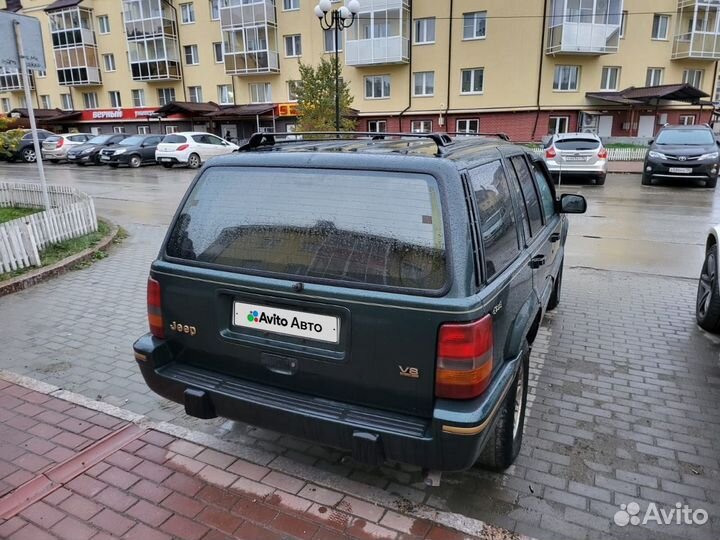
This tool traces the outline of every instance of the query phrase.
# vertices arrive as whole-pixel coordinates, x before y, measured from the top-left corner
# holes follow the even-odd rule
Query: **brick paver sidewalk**
[[[455,540],[468,537],[427,520],[419,519],[312,484],[300,479],[166,434],[142,425],[137,425],[0,379],[0,538],[40,540],[55,538],[74,540],[121,538],[144,540],[177,539],[196,540],[218,540],[229,538],[256,540],[291,538],[326,540],[344,538]],[[514,535],[487,526],[482,532],[483,538],[510,538]]]

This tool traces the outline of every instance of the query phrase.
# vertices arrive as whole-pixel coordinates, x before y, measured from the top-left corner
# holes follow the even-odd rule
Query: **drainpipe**
[[[413,73],[412,70],[413,46],[412,47],[413,39],[413,32],[412,17],[413,9],[412,0],[410,0],[410,8],[408,17],[410,24],[409,47],[408,45],[409,51],[408,55],[409,59],[408,92],[408,106],[400,112],[398,116],[399,120],[399,131],[402,132],[402,123],[403,115],[411,108],[412,104]]]
[[[542,80],[542,76],[545,52],[544,52],[547,22],[547,4],[548,0],[544,0],[542,23],[541,42],[538,75],[538,79],[536,101],[536,115],[532,135],[533,142],[535,140],[539,121],[541,98]]]
[[[171,8],[174,14],[175,18],[175,29],[177,38],[178,46],[178,55],[182,89],[184,102],[188,102],[187,93],[184,77],[183,59],[182,52],[180,48],[180,35],[177,10],[172,4],[169,0],[162,0],[162,2]]]
[[[716,61],[714,66],[713,79],[713,84],[711,89],[711,93],[710,102],[713,103],[709,121],[708,123],[712,122],[712,118],[716,109],[714,104],[716,85],[717,87],[718,67],[718,61]]]
[[[448,113],[450,108],[451,88],[452,56],[453,30],[453,26],[454,0],[450,0],[449,11],[449,34],[448,57],[447,87],[447,92],[445,114],[445,131],[449,133],[448,124]]]

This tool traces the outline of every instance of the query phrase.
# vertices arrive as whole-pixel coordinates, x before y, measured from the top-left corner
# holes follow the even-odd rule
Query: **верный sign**
[[[46,70],[46,66],[43,47],[43,42],[40,22],[37,18],[0,11],[0,68],[16,72],[20,70],[20,62],[17,50],[13,25],[15,20],[20,21],[21,37],[28,70]]]

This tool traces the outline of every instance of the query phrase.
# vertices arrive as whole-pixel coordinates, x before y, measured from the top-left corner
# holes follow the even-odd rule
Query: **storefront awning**
[[[61,109],[33,109],[34,115],[38,120],[47,121],[56,117],[66,115],[75,111],[65,111]],[[8,114],[8,116],[13,117],[28,118],[28,108],[17,108],[12,110]]]
[[[192,102],[187,102],[173,101],[161,107],[154,111],[158,116],[167,116],[175,114],[181,114],[189,116],[205,116],[209,113],[219,110],[220,106],[213,102],[198,103]]]
[[[44,11],[48,12],[60,9],[77,6],[83,0],[57,0],[46,7],[45,7]]]
[[[697,88],[689,84],[675,84],[671,85],[666,85],[642,87],[632,87],[619,91],[588,92],[585,96],[589,99],[603,101],[608,103],[624,105],[646,105],[656,103],[661,100],[666,101],[677,101],[689,103],[697,105],[701,104],[701,99],[709,96],[708,94]]]
[[[257,105],[246,105],[232,106],[221,108],[218,110],[207,114],[206,116],[213,118],[236,118],[240,119],[245,118],[253,118],[274,112],[274,104],[259,104]]]

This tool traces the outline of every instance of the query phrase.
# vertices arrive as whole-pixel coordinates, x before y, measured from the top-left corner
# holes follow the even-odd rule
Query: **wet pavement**
[[[141,414],[219,436],[256,464],[273,463],[278,470],[363,499],[372,489],[404,498],[409,509],[418,504],[478,519],[538,538],[717,538],[720,534],[720,341],[699,330],[694,321],[694,296],[706,229],[720,218],[716,205],[720,191],[674,185],[642,187],[638,175],[610,175],[605,186],[577,185],[560,187],[561,191],[583,193],[590,205],[585,216],[572,216],[561,305],[543,324],[533,348],[528,415],[523,449],[517,463],[502,475],[475,470],[444,476],[440,488],[425,488],[419,470],[394,464],[373,470],[349,462],[340,452],[233,422],[194,420],[185,416],[182,409],[147,392],[129,351],[133,339],[145,331],[145,280],[149,263],[159,247],[167,223],[193,172],[147,168],[129,171],[61,166],[51,168],[54,181],[71,183],[95,196],[98,211],[129,229],[130,237],[106,259],[90,267],[0,300],[2,367]],[[644,508],[653,502],[666,509],[678,502],[706,510],[711,518],[704,526],[616,526],[612,516],[631,501]],[[32,179],[34,169],[24,165],[0,165],[0,177]]]

